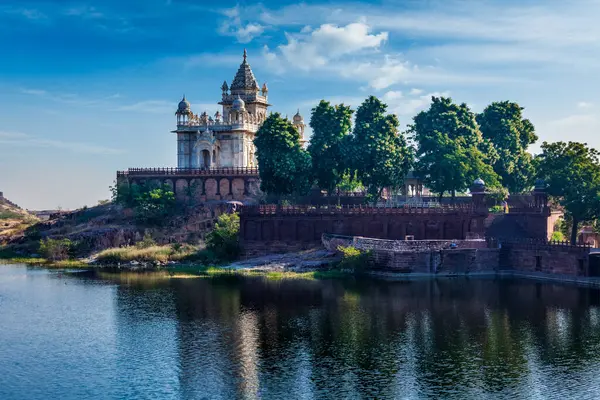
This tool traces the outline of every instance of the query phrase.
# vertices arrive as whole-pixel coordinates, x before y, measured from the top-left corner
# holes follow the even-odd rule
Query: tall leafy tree
[[[319,188],[327,190],[330,195],[340,183],[344,173],[348,167],[344,157],[343,150],[344,138],[350,133],[352,121],[351,120],[353,111],[349,107],[342,104],[334,106],[322,99],[321,101],[312,111],[311,119],[309,124],[312,129],[312,136],[307,150],[311,156],[313,173]]]
[[[295,193],[305,193],[309,189],[312,182],[311,175],[311,159],[307,151],[302,148],[299,134],[289,120],[282,118],[279,113],[273,113],[267,118],[259,129],[254,140],[256,148],[262,190],[267,193],[277,195],[287,195]]]
[[[522,115],[523,108],[517,103],[506,101],[493,103],[486,107],[482,113],[476,116],[484,139],[488,139],[492,143],[499,156],[493,166],[496,173],[501,177],[503,185],[508,188],[510,192],[515,193],[522,192],[532,187],[535,173],[531,154],[527,152],[528,146],[538,140],[533,124],[528,119],[524,119]]]
[[[359,181],[366,187],[369,196],[375,203],[380,198],[384,188],[389,187],[393,188],[400,186],[412,163],[413,154],[402,133],[398,131],[399,122],[396,115],[386,115],[387,105],[374,96],[369,96],[357,110],[354,130],[352,137],[347,140],[345,156],[351,161]]]
[[[573,142],[559,142],[551,143],[543,142],[542,147],[542,153],[537,156],[538,176],[544,180],[547,186],[547,193],[555,198],[565,209],[572,221],[571,230],[571,244],[576,243],[579,224],[584,221],[591,221],[600,217],[600,177],[599,152],[583,143]]]
[[[416,172],[430,189],[441,196],[448,191],[454,196],[457,192],[467,190],[476,178],[481,178],[491,187],[499,185],[498,177],[491,166],[496,160],[497,154],[489,141],[484,140],[478,127],[475,116],[470,110],[466,104],[455,104],[450,98],[438,97],[432,97],[432,103],[429,109],[421,112],[415,116],[408,132],[412,134],[416,145]]]

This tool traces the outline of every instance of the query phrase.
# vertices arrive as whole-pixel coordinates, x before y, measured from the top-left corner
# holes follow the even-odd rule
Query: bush
[[[352,246],[345,247],[343,246],[338,246],[337,250],[342,253],[342,259],[339,263],[337,267],[342,270],[349,270],[354,272],[358,272],[364,269],[368,265],[370,256],[370,251],[364,252]]]
[[[495,205],[489,209],[489,212],[494,213],[504,213],[504,207],[497,205]]]
[[[169,185],[154,185],[152,184],[142,185],[122,183],[109,188],[112,192],[112,200],[114,203],[133,208],[135,212],[135,217],[139,222],[149,224],[159,224],[175,210],[176,202],[174,193]]]
[[[560,231],[554,231],[551,236],[550,240],[553,241],[555,241],[562,242],[566,240],[564,234]]]
[[[157,244],[150,234],[146,233],[145,232],[143,239],[139,242],[135,244],[135,247],[139,249],[143,249],[155,246]]]
[[[134,209],[136,214],[136,218],[141,222],[151,224],[159,224],[174,211],[176,203],[174,193],[169,186],[164,186],[166,187],[153,189],[148,191],[144,191],[136,197]]]
[[[214,228],[206,237],[206,246],[207,250],[213,253],[218,260],[227,261],[234,260],[240,255],[241,251],[238,236],[240,226],[239,217],[236,213],[232,214],[221,214],[218,218]]]
[[[65,260],[69,258],[69,253],[73,244],[69,239],[54,239],[49,238],[40,240],[39,250],[42,255],[49,260],[54,261],[58,261]]]
[[[23,217],[23,215],[9,210],[2,210],[4,211],[0,211],[0,220],[5,219],[22,219]]]

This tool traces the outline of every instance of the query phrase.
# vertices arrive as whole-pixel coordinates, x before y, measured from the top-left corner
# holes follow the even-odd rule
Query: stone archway
[[[211,155],[209,150],[205,149],[201,151],[201,157],[200,159],[201,163],[200,167],[203,168],[210,168],[211,164]]]

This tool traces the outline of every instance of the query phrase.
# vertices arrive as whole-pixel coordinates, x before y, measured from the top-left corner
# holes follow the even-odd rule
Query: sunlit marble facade
[[[268,104],[268,89],[265,82],[260,88],[247,61],[247,54],[244,49],[243,60],[230,86],[225,81],[221,87],[222,97],[218,104],[222,106],[222,111],[217,111],[213,117],[204,112],[199,115],[192,112],[190,104],[184,95],[175,114],[177,118],[177,129],[172,132],[177,134],[177,140],[178,168],[220,168],[225,167],[252,168],[257,166],[256,152],[253,140],[260,126],[267,117]],[[302,140],[305,126],[302,116],[298,112],[292,119],[293,124],[299,132]]]

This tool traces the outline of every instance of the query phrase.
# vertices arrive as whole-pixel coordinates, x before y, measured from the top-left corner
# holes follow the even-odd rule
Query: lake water
[[[73,275],[22,266],[0,266],[0,399],[202,399],[271,398],[275,399],[434,398],[477,399],[513,398],[534,399],[596,399],[600,397],[600,294],[599,290],[512,280],[447,279],[394,282],[370,280],[294,280],[270,281],[263,278],[193,279],[164,279],[123,274],[120,278],[87,274]]]

